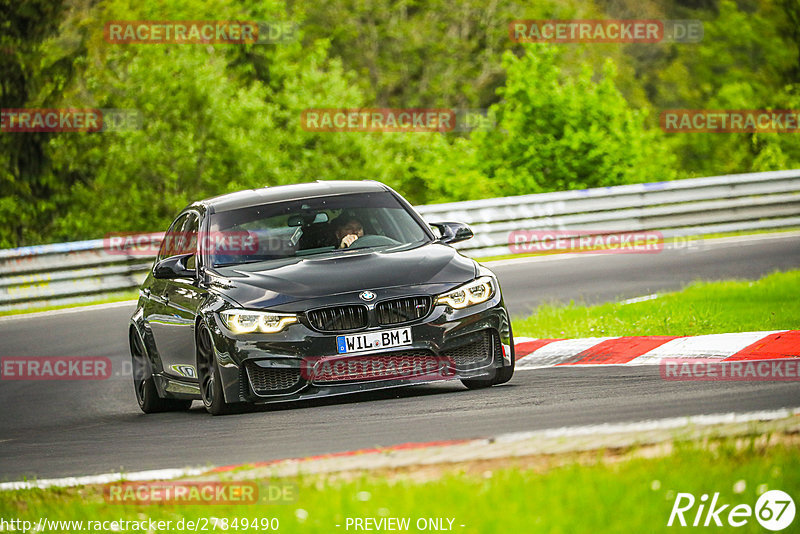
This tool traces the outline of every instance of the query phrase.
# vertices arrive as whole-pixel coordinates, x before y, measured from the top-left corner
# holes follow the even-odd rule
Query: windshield
[[[423,228],[393,195],[387,192],[341,195],[266,204],[217,213],[211,215],[210,232],[216,236],[231,236],[223,246],[208,251],[208,265],[215,267],[345,252],[357,249],[390,248],[429,241],[429,237]]]

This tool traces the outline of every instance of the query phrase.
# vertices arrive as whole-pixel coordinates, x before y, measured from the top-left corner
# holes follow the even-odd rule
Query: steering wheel
[[[388,237],[380,235],[365,235],[352,242],[348,249],[373,247],[391,245],[399,245],[400,242]]]

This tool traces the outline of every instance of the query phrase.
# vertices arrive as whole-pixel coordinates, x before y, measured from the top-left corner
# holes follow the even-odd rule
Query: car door
[[[172,240],[164,248],[166,258],[175,253],[182,254],[194,250],[194,257],[185,265],[195,271],[195,276],[170,279],[156,279],[151,288],[152,311],[147,318],[165,373],[187,379],[196,379],[194,337],[194,323],[197,310],[204,294],[197,286],[197,263],[199,216],[197,212],[190,211],[178,218],[165,236],[165,240]],[[185,243],[191,243],[191,249],[186,248]],[[177,249],[174,246],[176,242],[181,242]]]
[[[169,330],[162,326],[164,322],[169,320],[169,313],[163,297],[165,293],[168,280],[156,278],[152,271],[139,293],[145,298],[143,309],[143,319],[147,330],[150,334],[155,345],[155,349],[160,359],[163,344],[168,349],[169,338],[163,335]],[[162,241],[154,264],[175,254],[174,241],[170,238],[178,232],[189,216],[189,213],[182,213],[171,224]]]

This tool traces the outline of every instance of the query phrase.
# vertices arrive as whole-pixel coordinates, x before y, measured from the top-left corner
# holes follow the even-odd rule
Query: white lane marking
[[[624,300],[619,303],[621,305],[627,305],[657,299],[659,296],[659,294],[656,293]]]
[[[433,445],[426,448],[425,461],[421,461],[419,457],[414,457],[413,465],[436,463],[435,458],[441,458],[440,462],[445,463],[453,460],[453,452],[467,447],[473,449],[472,456],[478,456],[488,447],[498,444],[519,442],[541,438],[563,438],[583,436],[596,436],[659,430],[665,430],[721,424],[777,420],[800,415],[800,407],[789,407],[779,409],[753,412],[713,414],[667,418],[621,423],[559,427],[548,429],[498,434],[495,438],[479,438],[451,445]],[[91,484],[106,484],[122,480],[133,481],[164,480],[186,476],[197,476],[210,473],[212,466],[203,468],[175,469],[135,472],[126,474],[112,473],[103,475],[31,481],[0,483],[0,491],[54,487],[67,487]],[[359,455],[345,456],[348,461],[358,461],[355,465],[340,466],[339,470],[345,467],[356,469],[370,469],[385,466],[388,455],[382,452],[369,452]],[[329,462],[330,459],[293,458],[277,462],[273,466],[302,464],[304,472],[314,473],[313,466]],[[459,461],[470,460],[468,454]]]
[[[127,473],[110,473],[98,475],[27,481],[5,482],[0,484],[0,491],[27,489],[37,488],[41,489],[51,487],[69,487],[94,484],[107,484],[122,481],[168,480],[188,476],[197,476],[208,472],[212,468],[206,467],[197,467],[195,468],[153,470]]]
[[[800,415],[800,407],[740,413],[733,412],[727,413],[677,417],[634,422],[566,427],[533,431],[509,433],[498,436],[494,441],[501,442],[510,442],[527,440],[532,438],[541,437],[551,438],[585,436],[682,428],[689,426],[705,426],[719,424],[738,423],[754,421],[770,421]]]
[[[563,254],[551,254],[540,256],[535,256],[519,258],[514,258],[481,262],[484,265],[490,268],[521,264],[530,263],[538,263],[552,261],[569,260],[584,257],[588,257],[590,253],[565,253]]]
[[[90,311],[95,311],[127,306],[134,306],[139,300],[127,300],[116,302],[92,305],[80,306],[55,310],[29,313],[23,313],[14,315],[0,316],[0,322],[4,322],[13,320],[22,319],[48,318],[54,316]]]
[[[758,235],[754,235],[734,236],[713,238],[704,240],[704,244],[721,247],[733,244],[746,243],[786,238],[800,237],[800,231],[788,231],[786,232],[781,232],[769,233]],[[699,236],[699,240],[703,240],[702,236]]]
[[[716,247],[723,248],[728,246],[754,244],[760,241],[800,237],[800,232],[796,231],[782,232],[754,235],[735,236],[705,239],[701,236],[697,236],[703,246],[691,251],[693,252],[703,252],[706,247]],[[490,268],[529,263],[537,263],[550,261],[569,260],[584,257],[591,257],[597,255],[603,255],[607,256],[612,254],[604,253],[592,254],[588,252],[584,253],[554,254],[539,256],[533,256],[480,262]],[[667,249],[670,250],[685,250],[683,249]]]
[[[628,365],[655,365],[665,358],[697,358],[724,359],[738,352],[746,347],[767,336],[781,331],[755,332],[715,334],[680,338],[671,340],[628,362]]]
[[[594,338],[586,338],[570,339],[552,342],[536,350],[517,361],[515,365],[516,369],[528,369],[544,367],[549,367],[562,362],[604,341],[612,339],[618,339],[615,337],[598,337]]]

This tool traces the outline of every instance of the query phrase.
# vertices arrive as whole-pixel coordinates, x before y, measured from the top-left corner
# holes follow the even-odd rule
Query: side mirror
[[[438,240],[440,243],[449,244],[467,240],[473,237],[474,233],[468,225],[464,223],[454,222],[440,222],[438,223],[431,223],[431,226],[435,227],[438,229],[441,236]]]
[[[193,258],[194,254],[183,254],[185,255],[174,256],[166,258],[156,263],[153,269],[153,277],[161,279],[190,278],[195,278],[195,270],[187,267],[187,262]]]

